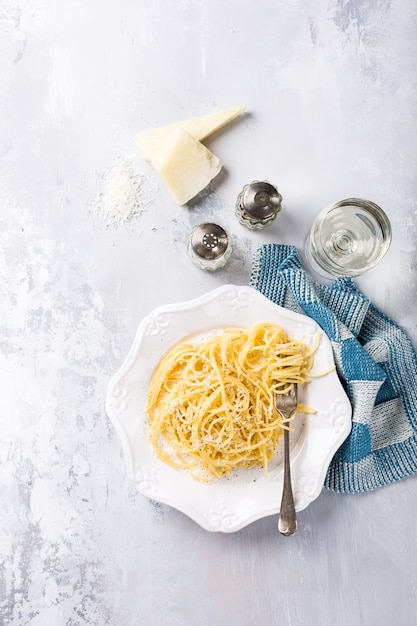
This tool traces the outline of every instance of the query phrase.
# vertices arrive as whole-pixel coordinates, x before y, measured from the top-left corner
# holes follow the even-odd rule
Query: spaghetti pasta
[[[206,481],[227,476],[233,469],[263,466],[266,472],[284,428],[288,428],[273,407],[273,393],[285,393],[292,383],[300,384],[309,381],[316,346],[310,348],[300,341],[290,338],[280,326],[270,323],[261,323],[249,329],[229,328],[199,343],[182,342],[174,346],[160,361],[153,375],[149,388],[147,402],[150,441],[158,457],[173,467],[187,468],[195,479]],[[297,407],[306,411],[308,407]]]

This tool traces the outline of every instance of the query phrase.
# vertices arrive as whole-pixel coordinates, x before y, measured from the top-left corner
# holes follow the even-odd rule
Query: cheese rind
[[[223,163],[201,143],[181,127],[177,127],[165,132],[163,141],[153,155],[152,164],[167,189],[175,201],[181,206],[193,198],[211,182],[223,167]]]
[[[245,106],[241,105],[210,114],[189,119],[165,126],[146,130],[138,133],[137,138],[140,153],[145,160],[151,162],[159,148],[159,145],[169,133],[177,128],[181,128],[187,132],[196,139],[201,141],[229,123],[245,110]]]
[[[231,108],[203,116],[192,118],[179,124],[194,137],[200,141],[202,141],[207,137],[215,132],[229,123],[245,110],[245,106],[241,105],[241,106]]]

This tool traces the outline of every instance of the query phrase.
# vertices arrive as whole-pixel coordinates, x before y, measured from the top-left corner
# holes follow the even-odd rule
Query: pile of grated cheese
[[[96,212],[102,216],[106,221],[108,225],[116,225],[125,223],[140,212],[145,204],[142,199],[143,185],[143,177],[139,176],[134,170],[132,165],[125,157],[120,157],[113,165],[108,168],[101,177],[99,191],[96,206]]]

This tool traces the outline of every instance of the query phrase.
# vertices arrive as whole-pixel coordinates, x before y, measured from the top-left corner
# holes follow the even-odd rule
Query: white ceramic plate
[[[234,475],[207,484],[196,481],[186,471],[172,468],[160,461],[154,453],[148,439],[148,425],[145,404],[148,387],[153,371],[160,359],[172,345],[186,338],[201,339],[205,334],[231,326],[249,327],[260,322],[270,321],[281,325],[289,335],[308,344],[312,343],[317,332],[321,332],[320,344],[315,355],[313,372],[320,373],[334,364],[330,341],[312,319],[277,306],[252,287],[226,285],[192,301],[159,307],[140,322],[133,345],[124,363],[109,385],[106,402],[107,412],[121,438],[128,472],[140,493],[149,498],[169,505],[183,512],[208,531],[234,532],[260,518],[279,513],[283,479],[283,457],[282,442],[278,447],[265,478],[262,468],[239,470]],[[334,370],[324,376],[316,378],[299,388],[299,401],[315,409],[315,414],[298,416],[291,439],[292,479],[296,510],[301,511],[320,495],[328,467],[333,455],[348,435],[351,428],[351,405]]]

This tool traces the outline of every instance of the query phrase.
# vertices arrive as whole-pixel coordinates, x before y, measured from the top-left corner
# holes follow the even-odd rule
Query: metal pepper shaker
[[[194,227],[189,237],[188,244],[188,251],[195,265],[205,270],[211,271],[215,271],[225,266],[231,255],[232,251],[232,245],[226,231],[219,225],[212,223],[204,223]]]
[[[260,230],[264,228],[274,221],[281,208],[282,197],[277,188],[267,181],[256,181],[244,186],[236,201],[235,212],[236,216],[241,224],[252,230]]]

